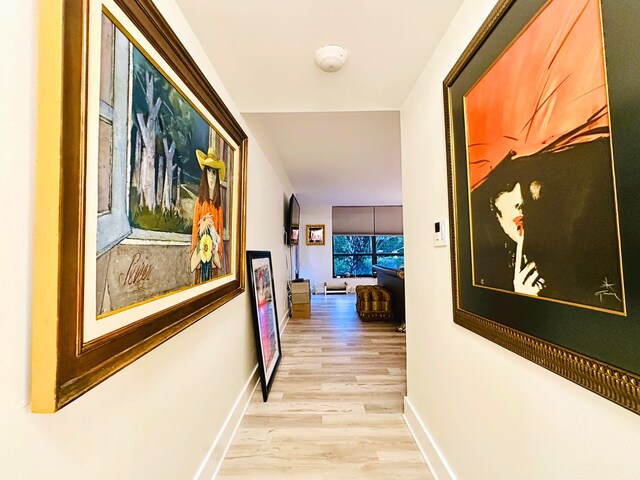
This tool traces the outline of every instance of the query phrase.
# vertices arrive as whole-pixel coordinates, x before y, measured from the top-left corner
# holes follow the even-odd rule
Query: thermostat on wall
[[[447,224],[447,220],[439,220],[434,223],[433,242],[434,246],[446,246],[448,243]]]

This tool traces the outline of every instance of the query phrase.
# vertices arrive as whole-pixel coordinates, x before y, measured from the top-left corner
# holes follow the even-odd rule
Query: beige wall
[[[32,290],[32,248],[38,242],[53,241],[53,237],[37,239],[32,238],[33,222],[39,219],[34,207],[36,116],[37,32],[38,0],[11,0],[0,16],[0,49],[3,65],[0,81],[0,126],[2,174],[0,178],[0,206],[5,223],[1,239],[2,271],[0,279],[0,317],[3,328],[0,345],[0,479],[163,479],[172,480],[193,478],[256,365],[249,297],[243,294],[159,347],[52,416],[30,414],[29,396],[31,312]],[[288,181],[277,173],[250,134],[248,193],[247,243],[249,249],[272,250],[280,317],[286,312],[287,250],[282,241],[284,203],[291,191]],[[161,0],[158,5],[238,120],[243,120],[173,1]],[[36,161],[56,161],[56,151],[49,156]]]
[[[429,61],[401,112],[406,257],[408,397],[458,479],[478,480],[575,479],[637,480],[640,467],[640,417],[454,324],[452,318],[449,248],[433,248],[430,241],[433,221],[447,216],[447,195],[442,90],[442,81],[492,8],[495,0],[467,0],[463,4],[436,52]]]

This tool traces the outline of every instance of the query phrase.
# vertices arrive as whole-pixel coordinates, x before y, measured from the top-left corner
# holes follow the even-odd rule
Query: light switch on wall
[[[434,222],[433,239],[433,243],[435,247],[442,246],[448,246],[448,227],[447,220],[438,220]]]

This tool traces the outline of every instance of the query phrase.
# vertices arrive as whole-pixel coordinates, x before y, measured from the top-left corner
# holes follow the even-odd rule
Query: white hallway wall
[[[5,234],[0,239],[2,270],[0,277],[0,307],[3,330],[0,341],[0,478],[13,479],[187,479],[193,477],[256,365],[252,322],[248,295],[243,294],[159,347],[52,416],[31,414],[29,400],[31,321],[32,281],[33,222],[38,222],[38,212],[34,212],[35,161],[56,161],[55,150],[46,158],[35,158],[37,93],[37,25],[39,14],[39,0],[12,0],[4,5],[0,21],[0,51],[4,62],[0,80],[0,104],[4,113],[0,118],[0,137],[3,148],[0,182],[0,207],[5,223]],[[250,134],[249,156],[247,242],[248,249],[271,250],[281,317],[286,310],[287,251],[282,242],[283,205],[291,191],[288,180],[277,173]],[[170,0],[158,0],[157,4],[237,119],[241,117],[175,4]],[[46,18],[53,26],[60,18]],[[40,242],[53,241],[53,237],[36,240]]]
[[[401,114],[406,255],[408,396],[458,480],[596,479],[637,480],[640,467],[640,417],[458,326],[453,324],[449,248],[424,247],[423,238],[431,238],[431,222],[447,216],[447,190],[442,89],[442,81],[495,4],[495,0],[466,0],[403,107]]]

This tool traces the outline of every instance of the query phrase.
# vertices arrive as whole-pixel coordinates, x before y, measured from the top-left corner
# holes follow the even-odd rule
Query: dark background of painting
[[[638,137],[640,116],[640,61],[633,53],[640,42],[640,31],[637,27],[637,21],[640,17],[640,2],[629,0],[602,0],[602,7],[611,125],[626,299],[627,317],[508,293],[473,287],[472,282],[466,149],[462,97],[506,48],[546,2],[542,0],[521,0],[513,3],[507,12],[449,88],[455,192],[457,266],[458,308],[634,373],[640,373],[640,232],[637,222],[640,218],[640,169],[637,164]]]

